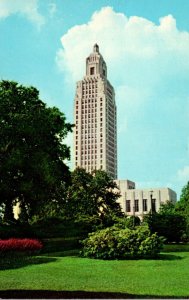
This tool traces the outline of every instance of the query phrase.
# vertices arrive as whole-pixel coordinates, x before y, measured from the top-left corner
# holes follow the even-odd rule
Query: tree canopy
[[[160,236],[164,236],[166,238],[167,242],[178,242],[183,239],[184,235],[186,231],[186,218],[177,210],[176,209],[176,205],[171,202],[168,201],[168,202],[161,205],[158,213],[149,214],[143,219],[148,223],[149,229],[150,229],[152,233],[157,232]]]
[[[92,174],[88,173],[82,168],[76,168],[72,173],[71,180],[71,184],[68,189],[67,194],[67,208],[66,210],[70,217],[75,217],[82,216],[86,215],[91,216],[97,215],[102,217],[108,214],[113,213],[119,215],[121,214],[121,210],[120,206],[116,201],[120,195],[117,190],[117,186],[115,182],[111,179],[105,171],[99,170],[94,171]]]
[[[185,216],[189,218],[188,215],[189,217],[189,182],[187,182],[187,183],[183,188],[181,192],[180,201],[178,201],[177,205],[177,209],[182,212]]]
[[[189,236],[189,180],[186,185],[183,188],[181,192],[180,201],[177,202],[176,206],[176,210],[184,217],[185,217],[187,225],[186,232],[187,239]]]
[[[63,160],[70,158],[70,152],[69,147],[65,145],[64,139],[68,133],[72,131],[73,125],[66,122],[66,117],[58,108],[54,107],[50,108],[44,102],[39,99],[39,93],[37,89],[33,87],[25,87],[15,82],[7,81],[1,81],[0,84],[0,205],[4,204],[7,218],[12,218],[12,207],[14,203],[19,202],[22,207],[32,214],[35,212],[40,203],[51,201],[55,199],[60,192],[60,187],[62,187],[68,182],[70,174],[69,170]]]

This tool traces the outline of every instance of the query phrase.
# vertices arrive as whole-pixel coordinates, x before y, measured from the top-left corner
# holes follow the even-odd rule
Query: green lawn
[[[113,299],[113,293],[121,293],[119,298],[126,298],[127,294],[131,297],[173,297],[179,297],[181,298],[189,296],[189,251],[189,246],[181,245],[167,246],[165,252],[161,254],[160,259],[154,260],[133,260],[111,261],[96,260],[83,258],[78,257],[76,252],[72,251],[44,254],[28,261],[23,262],[23,264],[7,267],[7,270],[0,270],[0,290],[45,290],[68,291],[99,292],[105,293],[110,291]]]

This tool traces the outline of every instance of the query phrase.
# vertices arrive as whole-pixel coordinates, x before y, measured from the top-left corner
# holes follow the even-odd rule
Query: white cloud
[[[160,19],[160,24],[156,25],[152,22],[146,19],[139,17],[133,17],[127,18],[124,14],[116,13],[111,7],[106,7],[94,13],[90,21],[86,24],[74,26],[61,38],[63,49],[60,49],[57,54],[57,62],[62,70],[67,71],[71,74],[74,81],[80,79],[83,75],[85,68],[84,64],[86,56],[91,52],[93,44],[97,42],[111,72],[111,77],[117,81],[126,82],[130,81],[133,73],[137,74],[134,79],[138,82],[139,76],[143,83],[145,81],[144,74],[148,76],[147,79],[152,83],[160,79],[153,72],[159,70],[157,75],[167,73],[174,69],[172,62],[178,67],[180,63],[189,69],[189,34],[185,32],[179,32],[176,27],[176,20],[170,15]]]
[[[57,53],[56,60],[59,67],[74,82],[81,79],[85,72],[85,59],[92,50],[93,44],[97,42],[103,55],[108,67],[108,77],[118,92],[119,97],[122,93],[122,97],[118,100],[120,104],[124,97],[124,88],[125,90],[125,97],[132,107],[137,106],[151,96],[152,92],[158,94],[158,92],[165,83],[171,85],[172,78],[184,76],[188,79],[189,65],[189,32],[179,32],[176,26],[176,21],[171,15],[161,18],[159,25],[143,18],[134,16],[129,18],[123,14],[117,13],[110,7],[104,7],[100,11],[95,12],[88,23],[72,27],[67,33],[62,36],[61,40],[63,48],[59,49]],[[129,97],[127,96],[128,91]]]
[[[189,165],[187,166],[186,166],[178,171],[178,178],[181,182],[185,183],[189,181]]]
[[[19,14],[24,16],[30,21],[38,26],[38,28],[45,24],[45,18],[39,13],[38,8],[38,0],[28,0],[30,1],[22,0],[0,0],[0,18],[6,18],[12,15],[13,14]]]
[[[176,26],[176,21],[171,15],[161,18],[159,25],[140,17],[134,16],[129,18],[121,13],[117,13],[110,7],[104,7],[99,11],[95,12],[88,23],[72,27],[67,33],[62,36],[61,40],[63,48],[59,49],[57,53],[56,60],[59,67],[74,84],[76,80],[81,80],[85,72],[85,59],[92,51],[92,47],[96,42],[100,45],[100,50],[108,66],[108,76],[111,82],[114,86],[117,94],[116,102],[119,103],[120,110],[124,119],[123,123],[128,124],[125,120],[128,115],[128,107],[136,114],[136,109],[142,108],[142,104],[155,98],[161,97],[161,101],[166,95],[158,95],[165,86],[165,81],[168,88],[174,86],[173,79],[184,76],[188,79],[189,65],[189,33],[179,31]],[[132,111],[129,111],[130,116]]]
[[[71,28],[61,37],[62,48],[57,51],[56,60],[57,64],[74,88],[76,81],[82,79],[85,74],[85,59],[92,52],[92,48],[95,43],[99,44],[100,50],[107,64],[109,80],[115,88],[118,111],[118,141],[122,141],[117,147],[121,154],[119,158],[122,169],[130,165],[129,160],[131,156],[143,169],[148,161],[148,155],[150,155],[151,166],[155,166],[159,160],[160,164],[155,172],[160,178],[166,171],[165,180],[169,169],[170,174],[168,178],[177,173],[182,146],[188,138],[189,122],[188,124],[189,75],[189,33],[178,30],[175,18],[171,15],[162,17],[157,24],[144,18],[134,16],[128,17],[122,13],[115,12],[111,7],[105,7],[94,13],[88,23],[75,26]],[[188,167],[178,172],[180,177],[187,176]],[[138,171],[137,166],[133,173]],[[138,156],[142,161],[141,165]]]

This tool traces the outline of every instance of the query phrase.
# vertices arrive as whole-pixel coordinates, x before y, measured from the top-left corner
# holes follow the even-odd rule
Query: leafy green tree
[[[187,225],[186,232],[186,239],[189,239],[189,180],[186,185],[183,187],[180,198],[180,202],[179,200],[176,205],[176,209],[178,212],[180,214],[184,216],[186,220]]]
[[[70,217],[70,218],[83,215],[93,215],[94,211],[93,212],[93,207],[91,207],[90,191],[91,187],[92,175],[86,172],[83,168],[77,168],[72,172],[71,177],[71,183],[67,190],[67,197],[65,205],[65,212],[66,216]]]
[[[139,217],[137,216],[123,216],[125,217],[117,218],[117,219],[115,223],[115,226],[120,228],[121,229],[129,228],[130,229],[134,229],[136,227],[141,225],[141,221]]]
[[[115,201],[119,198],[119,193],[115,191],[117,187],[115,183],[108,175],[105,171],[98,170],[92,173],[94,174],[87,173],[83,168],[76,168],[72,173],[72,179],[71,184],[67,192],[66,213],[71,217],[77,218],[85,215],[92,216],[100,216],[101,219],[106,217],[111,214],[121,215],[121,210],[120,205]]]
[[[68,132],[72,131],[72,125],[66,122],[65,116],[56,107],[50,108],[43,102],[39,98],[39,93],[37,89],[33,87],[25,87],[15,82],[3,81],[0,84],[0,205],[5,204],[5,219],[13,220],[12,208],[14,203],[19,202],[22,208],[26,208],[28,214],[33,215],[43,204],[53,200],[60,196],[60,188],[63,188],[69,180],[70,173],[68,168],[64,162],[65,159],[69,159],[70,153],[69,148],[63,142]]]
[[[150,229],[152,233],[157,232],[159,236],[163,236],[165,237],[167,242],[178,242],[182,240],[182,237],[186,230],[186,218],[177,211],[176,208],[175,204],[174,204],[170,202],[165,203],[167,204],[162,204],[158,213],[155,213],[147,215],[144,219],[144,221],[148,223],[149,229]]]
[[[174,214],[176,211],[176,207],[174,203],[170,201],[166,201],[168,202],[161,204],[159,211],[159,214],[163,215]]]
[[[93,203],[95,211],[103,217],[107,216],[108,215],[114,214],[117,216],[122,216],[120,205],[116,202],[120,196],[120,192],[118,192],[118,188],[116,184],[112,179],[105,171],[101,170],[97,170],[93,172],[92,177],[91,192],[92,190]]]
[[[187,217],[189,217],[189,181],[183,188],[181,194],[180,199],[181,200],[177,202],[176,209],[181,212]]]

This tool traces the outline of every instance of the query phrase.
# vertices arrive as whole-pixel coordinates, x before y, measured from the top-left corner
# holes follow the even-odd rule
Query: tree
[[[188,240],[189,238],[189,180],[186,185],[183,187],[180,198],[180,202],[179,200],[176,205],[176,209],[178,212],[180,214],[184,216],[186,220],[187,225],[186,232],[186,236]]]
[[[99,216],[103,218],[108,215],[113,213],[119,215],[121,214],[121,210],[120,206],[116,201],[119,197],[119,193],[115,192],[117,187],[115,183],[108,175],[105,171],[99,170],[95,171],[91,174],[86,172],[83,168],[77,168],[72,172],[72,176],[71,184],[67,192],[67,201],[65,210],[68,216],[76,218],[86,215],[91,216]]]
[[[189,216],[189,181],[183,188],[181,193],[180,200],[181,201],[178,201],[176,206],[177,210],[181,212],[187,217]]]
[[[179,242],[182,238],[182,237],[186,230],[186,220],[184,216],[179,213],[176,209],[175,204],[174,204],[170,202],[165,203],[167,204],[162,204],[158,213],[155,213],[147,215],[144,219],[148,224],[149,228],[150,229],[152,233],[157,232],[159,236],[163,236],[165,237],[167,242]]]
[[[0,185],[0,204],[5,204],[5,217],[10,220],[13,220],[12,208],[15,203],[19,202],[21,207],[26,208],[29,215],[33,215],[43,204],[56,199],[60,194],[60,190],[65,186],[69,179],[70,173],[68,168],[64,162],[65,159],[69,159],[70,153],[69,148],[63,142],[68,132],[72,131],[73,125],[67,123],[64,114],[59,111],[56,107],[50,108],[43,102],[39,99],[39,93],[37,89],[33,87],[25,87],[15,82],[3,81],[0,84]]]
[[[169,201],[165,202],[167,203],[162,203],[159,210],[159,214],[164,215],[173,214],[177,211],[175,209],[175,205],[173,202]]]
[[[136,229],[134,228],[141,225],[141,221],[139,217],[137,216],[126,216],[125,214],[125,216],[121,218],[117,218],[117,222],[115,222],[116,227],[119,227],[121,229],[127,228],[132,229]]]
[[[83,168],[77,168],[72,172],[71,177],[71,183],[67,190],[67,199],[65,205],[65,212],[66,216],[73,218],[76,217],[83,215],[90,215],[90,216],[94,214],[94,210],[92,204],[91,206],[92,199],[90,198],[91,196],[91,187],[92,175],[86,172]]]
[[[118,192],[118,188],[116,184],[112,179],[105,171],[101,170],[95,170],[92,174],[92,182],[91,187],[93,199],[93,203],[95,211],[103,217],[108,216],[106,215],[111,215],[112,213],[118,216],[122,216],[120,205],[117,203],[117,199],[120,197],[120,193]]]

